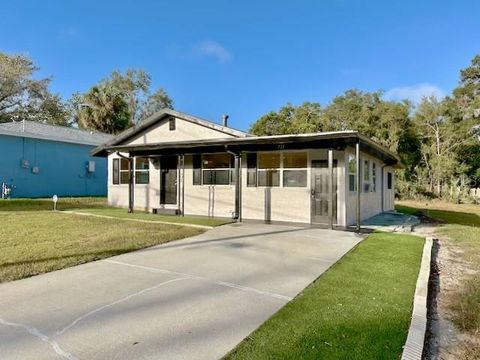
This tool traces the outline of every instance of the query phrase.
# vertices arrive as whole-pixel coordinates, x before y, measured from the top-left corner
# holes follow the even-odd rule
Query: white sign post
[[[52,199],[53,203],[53,210],[56,211],[57,209],[58,196],[57,195],[53,195]]]

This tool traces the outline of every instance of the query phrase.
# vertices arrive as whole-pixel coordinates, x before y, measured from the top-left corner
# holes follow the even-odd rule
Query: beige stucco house
[[[394,168],[400,166],[398,158],[380,145],[354,131],[347,131],[275,136],[256,136],[202,119],[172,110],[163,110],[117,136],[111,141],[93,150],[93,156],[108,156],[108,205],[161,213],[221,217],[272,222],[292,222],[334,227],[360,226],[361,221],[374,215],[394,208]]]

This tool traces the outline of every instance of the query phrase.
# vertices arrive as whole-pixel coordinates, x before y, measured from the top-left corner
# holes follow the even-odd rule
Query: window
[[[257,154],[255,153],[248,153],[247,156],[247,187],[256,187],[257,185]]]
[[[231,178],[231,155],[226,153],[222,153],[220,154],[204,154],[202,157],[202,180],[204,185],[229,185]]]
[[[349,187],[349,191],[355,192],[357,188],[356,183],[356,159],[354,155],[349,155],[348,160],[348,167]]]
[[[147,158],[142,157],[139,157],[135,158],[135,183],[138,184],[149,184],[149,159]]]
[[[113,179],[113,184],[116,185],[120,183],[119,178],[119,159],[113,159],[113,167],[112,171]]]
[[[390,190],[392,189],[393,176],[391,172],[388,172],[387,175],[387,189]]]
[[[376,164],[374,161],[372,164],[372,191],[375,192],[376,192]]]
[[[283,187],[303,187],[307,186],[307,152],[293,152],[291,153],[283,153]]]
[[[193,156],[193,185],[201,185],[201,180],[202,174],[201,176],[202,168],[201,170],[202,164],[201,154],[200,156],[199,154]]]
[[[258,186],[276,187],[280,186],[280,153],[259,153],[257,157],[258,167]]]
[[[170,131],[174,131],[176,128],[176,121],[174,117],[171,117],[169,120],[169,129]]]
[[[121,158],[120,161],[120,184],[129,184],[129,160],[127,159]]]
[[[370,190],[370,164],[368,160],[364,160],[363,173],[363,178],[364,192],[369,192]]]

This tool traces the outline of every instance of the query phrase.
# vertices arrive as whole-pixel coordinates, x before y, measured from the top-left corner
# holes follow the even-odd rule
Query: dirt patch
[[[431,236],[438,239],[434,242],[432,258],[432,269],[430,283],[428,320],[424,358],[441,360],[480,359],[480,341],[479,337],[460,330],[452,321],[455,315],[453,310],[461,288],[476,271],[469,262],[464,260],[464,250],[446,237],[437,236],[438,223],[422,217],[422,224],[415,228],[415,233],[424,236]]]

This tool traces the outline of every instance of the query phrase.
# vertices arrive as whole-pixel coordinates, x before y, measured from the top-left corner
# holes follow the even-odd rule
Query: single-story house
[[[388,150],[355,131],[322,132],[318,133],[274,136],[256,136],[228,127],[226,121],[221,125],[173,110],[162,110],[92,151],[92,155],[108,157],[108,205],[155,212],[255,220],[302,223],[344,228],[353,225],[359,226],[361,221],[374,215],[394,208],[394,168],[400,166],[399,159]]]
[[[110,140],[113,136],[105,134],[29,121],[19,121],[0,124],[0,185],[3,190],[3,197],[21,198],[25,197],[32,198],[57,196],[105,196],[107,192],[107,163],[106,159],[91,157],[90,151],[101,144]]]

